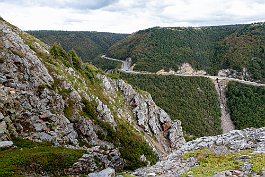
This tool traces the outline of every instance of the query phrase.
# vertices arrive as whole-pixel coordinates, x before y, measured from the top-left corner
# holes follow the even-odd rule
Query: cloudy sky
[[[101,31],[125,33],[131,33],[141,29],[157,26],[197,26],[214,25],[229,24],[248,23],[261,21],[265,21],[265,0],[0,0],[0,15],[6,20],[24,30],[39,30],[43,29],[56,30],[66,30]]]

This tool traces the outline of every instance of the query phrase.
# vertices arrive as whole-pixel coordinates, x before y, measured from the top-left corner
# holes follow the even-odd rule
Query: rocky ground
[[[261,128],[259,129],[255,129],[235,130],[225,134],[211,137],[202,137],[186,143],[179,149],[170,154],[167,159],[159,162],[153,166],[139,169],[134,172],[134,175],[139,176],[165,176],[170,177],[183,175],[184,176],[214,176],[218,177],[231,176],[265,176],[265,128]]]

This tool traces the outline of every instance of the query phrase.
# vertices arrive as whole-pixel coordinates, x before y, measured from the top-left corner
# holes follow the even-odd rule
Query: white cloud
[[[246,23],[265,20],[265,1],[261,0],[173,0],[86,0],[4,0],[0,0],[0,14],[3,18],[24,30],[50,29],[53,30],[75,30],[98,31],[104,31],[128,33],[155,26],[193,26],[210,25],[227,24]]]

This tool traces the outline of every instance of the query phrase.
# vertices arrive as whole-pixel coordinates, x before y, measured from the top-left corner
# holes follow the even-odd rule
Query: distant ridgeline
[[[222,26],[202,27],[192,28],[194,27],[188,27],[164,28],[156,27],[136,32],[126,38],[119,41],[108,49],[108,55],[113,58],[124,59],[128,57],[132,58],[135,65],[134,69],[155,72],[163,69],[167,70],[172,69],[176,71],[182,63],[190,63],[194,68],[206,70],[210,75],[217,74],[220,69],[231,69],[242,72],[243,68],[246,68],[247,72],[251,74],[251,78],[265,82],[265,23],[254,23],[256,24]]]
[[[40,39],[51,46],[55,43],[59,43],[64,49],[68,51],[69,50],[74,49],[77,53],[82,59],[84,61],[90,61],[90,62],[100,54],[105,53],[111,45],[120,40],[128,36],[128,34],[120,34],[101,32],[78,31],[54,31],[44,30],[42,31],[28,31],[28,34],[29,33]]]

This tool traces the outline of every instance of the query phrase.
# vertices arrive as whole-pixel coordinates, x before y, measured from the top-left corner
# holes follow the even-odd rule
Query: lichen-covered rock
[[[206,137],[202,137],[192,141],[186,143],[181,147],[177,150],[174,151],[163,160],[159,162],[153,166],[139,169],[133,173],[137,176],[148,176],[148,174],[152,173],[156,176],[179,176],[183,173],[189,169],[198,165],[198,159],[195,157],[191,157],[186,159],[182,158],[183,154],[196,150],[206,149],[208,151],[217,155],[217,157],[221,155],[225,155],[229,153],[238,153],[243,150],[249,150],[253,151],[251,155],[265,153],[264,144],[265,146],[265,128],[254,129],[253,127],[248,129],[240,130],[235,130],[225,134],[214,136]],[[220,176],[232,176],[236,173],[239,174],[235,176],[263,176],[251,170],[252,164],[246,160],[253,158],[249,155],[244,155],[240,156],[235,160],[244,162],[240,165],[240,170],[236,169],[232,169],[221,172],[216,173],[215,177]]]
[[[97,148],[91,148],[93,149],[89,149],[89,153],[88,154],[84,154],[72,167],[67,170],[67,173],[72,175],[79,174],[83,174],[90,173],[96,171],[102,170],[109,167],[120,170],[124,168],[125,162],[124,160],[120,158],[120,154],[118,150],[116,149],[111,150],[108,152],[104,150]]]
[[[245,149],[251,149],[259,151],[259,150],[263,151],[262,147],[264,147],[265,143],[265,128],[254,129],[252,128],[247,128],[249,129],[239,130],[235,130],[231,131],[228,133],[216,136],[204,137],[199,138],[195,140],[188,142],[179,149],[181,151],[190,151],[203,148],[208,148],[213,145],[220,146],[226,146],[229,150],[230,151],[235,151]]]
[[[102,171],[88,174],[88,177],[115,177],[115,170],[112,168],[107,168],[103,170]]]

